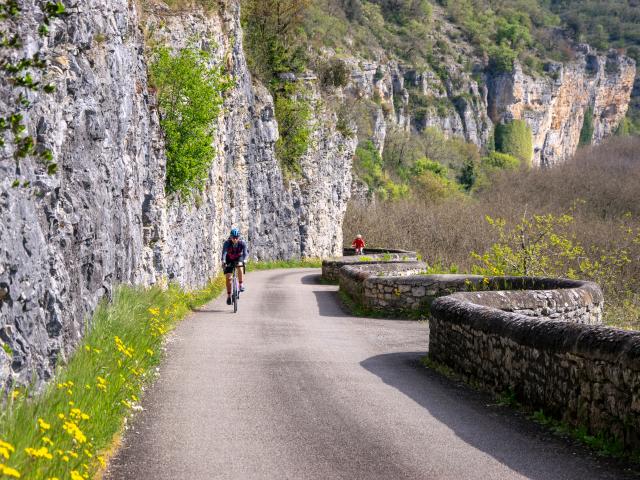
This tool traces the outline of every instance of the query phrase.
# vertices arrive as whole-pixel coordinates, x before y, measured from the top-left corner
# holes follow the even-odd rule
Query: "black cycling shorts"
[[[224,269],[224,274],[232,274],[234,269],[234,267],[236,267],[237,262],[226,262],[226,265]]]

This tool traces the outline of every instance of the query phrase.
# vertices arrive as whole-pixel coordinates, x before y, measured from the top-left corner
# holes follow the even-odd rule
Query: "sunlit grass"
[[[0,418],[0,478],[57,479],[90,479],[105,461],[101,453],[108,450],[115,436],[121,431],[126,417],[133,411],[141,409],[140,398],[145,386],[149,384],[162,357],[162,344],[168,332],[192,309],[205,303],[220,293],[224,286],[224,279],[220,275],[205,289],[188,294],[173,285],[164,291],[159,288],[146,289],[130,287],[119,287],[110,303],[103,303],[95,313],[90,330],[67,363],[61,366],[54,380],[40,393],[33,395],[23,389],[14,390],[10,395]]]
[[[252,271],[286,268],[322,268],[322,259],[316,258],[309,258],[307,259],[278,260],[272,261],[248,262],[246,266],[247,271]]]

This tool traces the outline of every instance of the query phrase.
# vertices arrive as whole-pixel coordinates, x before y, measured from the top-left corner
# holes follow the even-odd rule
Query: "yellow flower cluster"
[[[72,421],[65,421],[63,425],[63,429],[73,438],[79,443],[84,443],[88,440],[76,423]]]
[[[118,336],[114,337],[117,349],[127,357],[132,359],[133,353],[136,351],[132,348],[126,346]]]
[[[100,376],[97,376],[96,381],[97,381],[96,386],[97,389],[104,391],[102,392],[106,392],[107,388],[107,380]]]
[[[49,451],[47,447],[44,446],[38,449],[30,448],[32,447],[25,448],[25,452],[30,456],[34,458],[43,458],[51,460],[53,456]]]
[[[9,443],[2,440],[0,440],[0,456],[4,457],[8,461],[10,458],[11,454],[15,452],[15,447]],[[0,474],[11,477],[16,478],[20,478],[21,474],[17,470],[6,465],[0,462]]]

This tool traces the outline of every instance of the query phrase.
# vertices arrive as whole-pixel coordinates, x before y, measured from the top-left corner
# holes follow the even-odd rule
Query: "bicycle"
[[[238,302],[240,294],[240,290],[238,281],[237,276],[237,268],[241,266],[246,274],[245,264],[241,262],[234,262],[233,265],[232,288],[232,300],[234,309],[234,313],[236,313],[238,308]]]

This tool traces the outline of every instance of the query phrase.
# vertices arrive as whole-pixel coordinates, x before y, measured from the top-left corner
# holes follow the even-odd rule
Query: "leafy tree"
[[[495,146],[497,151],[503,153],[513,156],[520,160],[525,165],[530,166],[533,156],[533,142],[531,129],[524,120],[514,120],[505,124],[500,124],[496,125],[495,134]]]
[[[224,92],[230,88],[232,83],[228,76],[224,74],[222,66],[211,66],[212,60],[210,53],[194,46],[190,46],[175,52],[165,46],[154,50],[154,60],[150,65],[151,81],[157,92],[160,111],[160,122],[165,136],[167,160],[166,175],[166,188],[168,193],[179,193],[184,198],[190,196],[193,190],[202,190],[208,178],[209,169],[216,153],[213,146],[214,124],[221,111]]]
[[[277,73],[302,70],[306,63],[303,43],[299,39],[300,28],[311,0],[242,0],[242,23],[246,35],[245,44],[248,55],[249,66],[256,75],[263,80],[269,82]]]

